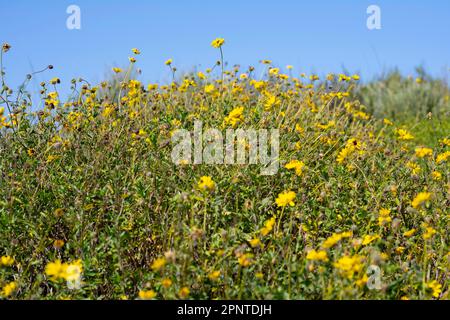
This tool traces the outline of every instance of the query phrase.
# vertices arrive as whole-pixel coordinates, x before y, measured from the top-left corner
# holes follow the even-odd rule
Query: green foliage
[[[352,79],[344,80],[356,87],[356,97],[349,91],[326,92],[320,86],[306,85],[273,72],[266,81],[238,77],[238,68],[220,76],[224,84],[209,74],[206,79],[195,76],[158,88],[118,75],[120,79],[96,86],[73,81],[74,98],[61,102],[57,93],[58,81],[42,85],[43,109],[30,112],[31,102],[18,100],[12,90],[1,90],[2,106],[15,111],[1,116],[0,141],[0,297],[23,299],[94,299],[147,298],[170,299],[182,298],[303,299],[399,299],[403,297],[425,299],[448,298],[448,211],[449,183],[448,160],[438,161],[438,155],[445,156],[449,149],[449,118],[444,108],[445,92],[440,81],[425,79],[423,85],[391,75],[385,80],[360,87]],[[171,158],[171,135],[179,128],[191,130],[197,118],[208,128],[278,128],[280,132],[280,170],[273,176],[261,176],[259,165],[176,165]],[[377,291],[368,289],[366,270],[373,264],[382,269],[381,286]],[[82,264],[81,286],[73,289],[64,281],[68,275],[68,265]],[[289,190],[296,194],[291,206],[280,207],[276,200]],[[50,267],[58,269],[57,260],[63,261],[60,277],[52,280]],[[284,166],[294,160],[302,161],[305,167],[297,171]],[[414,150],[419,146],[432,147],[431,154],[421,155]],[[207,189],[198,186],[203,176],[213,179]],[[380,118],[371,117],[361,106],[357,98]],[[414,138],[403,140],[399,130],[408,130]],[[395,118],[394,123],[384,122],[383,117]],[[434,112],[430,120],[423,117],[429,111]],[[413,120],[420,109],[419,121]]]

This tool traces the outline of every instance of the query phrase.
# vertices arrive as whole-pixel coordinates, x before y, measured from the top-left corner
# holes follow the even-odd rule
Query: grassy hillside
[[[449,243],[448,232],[450,195],[449,172],[450,150],[448,89],[433,81],[421,83],[405,79],[382,81],[360,88],[357,75],[329,75],[326,85],[313,75],[290,77],[267,63],[267,78],[255,80],[251,70],[232,69],[209,73],[205,71],[168,85],[145,84],[129,79],[126,70],[115,70],[122,81],[103,82],[95,86],[83,82],[73,81],[74,98],[63,102],[58,95],[59,79],[42,84],[43,109],[32,113],[26,95],[2,86],[0,107],[4,109],[0,125],[0,295],[7,299],[146,299],[211,298],[368,299],[448,299]],[[179,129],[193,130],[194,120],[201,120],[204,128],[280,129],[279,171],[273,175],[261,175],[261,165],[242,165],[175,164],[172,160],[172,135]],[[400,115],[398,105],[405,106]],[[248,143],[235,140],[235,145]]]

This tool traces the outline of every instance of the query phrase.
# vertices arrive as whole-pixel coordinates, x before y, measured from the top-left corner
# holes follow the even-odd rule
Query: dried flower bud
[[[2,51],[6,53],[7,52],[10,50],[11,46],[11,45],[7,43],[3,43],[2,47]]]

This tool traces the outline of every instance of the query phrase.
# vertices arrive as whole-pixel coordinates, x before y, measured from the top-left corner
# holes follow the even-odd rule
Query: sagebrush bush
[[[375,80],[357,88],[355,93],[357,98],[366,106],[368,111],[378,117],[386,117],[397,120],[402,120],[406,118],[418,118],[423,117],[430,113],[436,116],[449,118],[450,114],[450,92],[448,84],[444,80],[432,77],[425,72],[422,68],[418,68],[416,78],[403,76],[397,71],[389,72]]]

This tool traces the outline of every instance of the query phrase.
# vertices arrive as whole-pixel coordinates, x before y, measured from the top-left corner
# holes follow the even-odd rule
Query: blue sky
[[[175,65],[181,70],[204,69],[214,64],[218,57],[218,51],[208,46],[213,38],[222,37],[226,39],[224,50],[225,58],[230,64],[255,65],[262,59],[272,59],[276,66],[293,65],[295,73],[316,71],[321,74],[341,71],[344,66],[347,70],[360,72],[364,80],[391,68],[398,67],[404,74],[413,74],[415,65],[424,65],[428,71],[435,75],[448,77],[450,64],[450,1],[398,0],[331,0],[301,1],[297,0],[257,1],[230,0],[224,1],[168,1],[152,0],[116,1],[71,0],[12,1],[0,0],[0,42],[7,42],[13,45],[4,62],[9,80],[12,86],[19,84],[26,74],[50,64],[56,67],[52,70],[37,76],[30,89],[35,90],[38,82],[58,76],[62,79],[62,87],[70,88],[70,78],[81,76],[94,83],[101,80],[112,66],[126,66],[133,47],[141,49],[142,53],[138,58],[137,66],[143,70],[141,80],[145,82],[167,82],[170,78],[164,62],[167,58],[173,58]],[[381,7],[381,30],[368,30],[366,26],[367,8],[371,3]],[[66,28],[67,8],[72,3],[81,8],[81,30],[70,30]]]

